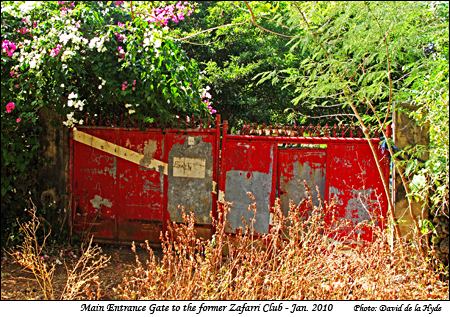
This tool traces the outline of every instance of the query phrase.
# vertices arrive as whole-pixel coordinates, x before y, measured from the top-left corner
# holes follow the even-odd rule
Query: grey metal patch
[[[345,210],[346,209],[345,218],[350,219],[355,224],[364,221],[370,221],[372,218],[368,211],[374,211],[375,206],[378,202],[375,200],[370,199],[371,193],[374,191],[371,189],[365,189],[355,190],[351,190],[352,194],[352,198],[348,200]]]
[[[311,189],[312,201],[315,206],[318,206],[319,202],[317,195],[317,188],[322,199],[324,198],[325,190],[326,167],[318,168],[311,168],[308,162],[302,164],[299,162],[294,162],[293,171],[293,178],[287,182],[280,180],[280,188],[283,193],[280,197],[282,210],[286,215],[289,209],[289,201],[292,200],[294,204],[299,204],[303,199],[307,198],[306,187],[305,189],[304,181],[306,181],[308,187]]]
[[[254,227],[255,231],[259,233],[267,233],[269,228],[269,202],[272,185],[272,168],[269,173],[253,172],[234,170],[226,172],[225,199],[232,203],[228,216],[228,222],[233,232],[239,227],[243,227],[242,218],[250,225],[250,220],[254,217],[253,212],[247,209],[252,202],[246,192],[250,192],[255,196],[257,209]]]
[[[182,222],[182,211],[180,207],[184,207],[186,213],[193,211],[196,218],[196,223],[203,224],[212,224],[210,213],[212,206],[212,198],[211,194],[213,178],[213,161],[212,144],[203,141],[201,136],[197,137],[189,137],[191,139],[183,144],[174,144],[169,154],[168,161],[169,168],[168,173],[168,211],[170,215],[171,221]]]

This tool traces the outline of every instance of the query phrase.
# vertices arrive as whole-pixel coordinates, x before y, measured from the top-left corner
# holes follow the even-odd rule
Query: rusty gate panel
[[[281,207],[284,214],[287,215],[290,201],[297,205],[309,196],[305,187],[305,182],[309,189],[312,196],[312,202],[316,207],[319,204],[318,193],[323,201],[325,197],[326,155],[327,157],[326,149],[316,148],[289,148],[287,149],[278,149],[278,195],[280,199]]]
[[[117,223],[117,209],[119,202],[117,188],[117,158],[91,146],[80,142],[73,142],[74,149],[73,182],[72,191],[75,198],[73,209],[73,228],[76,232],[85,233],[93,233],[97,238],[108,239],[114,239]],[[89,129],[89,135],[114,143],[117,141],[115,133],[109,129]],[[84,133],[85,129],[79,129],[78,133]]]
[[[347,219],[351,222],[350,226],[340,232],[340,236],[348,236],[354,239],[360,236],[363,240],[372,241],[372,231],[370,227],[361,225],[355,228],[356,225],[362,222],[367,221],[372,224],[383,226],[386,218],[387,201],[382,182],[379,175],[371,150],[367,142],[351,142],[340,144],[331,143],[328,148],[327,167],[327,186],[329,201],[334,203],[336,207],[335,212],[338,219]],[[378,155],[384,165],[387,160],[378,150]],[[375,147],[378,148],[378,142],[374,142]],[[387,168],[383,170],[388,173],[385,177],[389,176]]]
[[[251,219],[255,216],[254,230],[259,233],[267,233],[269,229],[270,219],[270,211],[269,206],[273,206],[275,195],[275,174],[273,168],[276,164],[275,160],[276,150],[276,143],[270,142],[245,140],[238,137],[228,136],[223,146],[221,173],[221,182],[224,193],[224,199],[232,203],[228,217],[228,222],[230,226],[231,232],[243,226],[242,217],[249,225]],[[251,192],[254,195],[257,209],[256,216],[248,208],[253,201],[247,196],[247,192]]]
[[[158,242],[160,233],[163,226],[163,198],[164,172],[167,165],[163,162],[163,146],[164,136],[160,130],[154,131],[123,131],[117,141],[117,145],[143,155],[139,164],[120,158],[117,159],[118,186],[118,195],[117,199],[120,203],[117,213],[118,223],[117,239],[121,241],[144,240],[148,240],[151,242]]]
[[[216,174],[215,167],[218,159],[217,142],[217,135],[215,130],[208,132],[189,132],[189,134],[178,132],[167,133],[165,139],[165,148],[168,161],[168,176],[167,207],[168,215],[171,221],[179,222],[183,222],[182,215],[182,207],[186,213],[193,211],[198,225],[197,232],[202,236],[211,236],[212,224],[211,212],[215,210],[216,202],[216,197],[214,194],[216,186]]]

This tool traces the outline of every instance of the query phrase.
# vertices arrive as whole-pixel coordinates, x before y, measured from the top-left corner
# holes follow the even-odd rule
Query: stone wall
[[[406,238],[410,237],[414,229],[413,217],[417,220],[429,219],[436,228],[436,232],[431,238],[431,243],[435,248],[437,255],[444,263],[448,263],[449,239],[448,218],[444,216],[439,216],[435,217],[429,214],[427,208],[423,206],[423,202],[411,201],[412,212],[409,211],[405,190],[399,175],[395,173],[395,181],[393,193],[394,200],[395,216],[399,222],[399,226],[402,236]],[[393,120],[393,135],[395,145],[400,149],[404,149],[411,146],[420,145],[424,145],[427,149],[429,146],[429,126],[419,127],[414,120],[409,117],[409,113],[415,109],[410,104],[401,104],[395,112]],[[428,158],[428,153],[426,152],[417,158],[425,162]]]
[[[409,117],[409,113],[414,109],[408,104],[401,104],[394,113],[393,124],[393,136],[395,145],[401,150],[411,146],[420,145],[429,146],[429,127],[419,127],[414,120]],[[395,183],[393,196],[394,200],[395,218],[400,221],[399,225],[401,233],[403,237],[408,237],[414,229],[414,222],[412,216],[418,220],[428,218],[427,210],[422,208],[423,202],[411,201],[412,212],[409,211],[405,188],[402,183],[400,175],[395,171]],[[428,159],[428,154],[424,153],[419,159],[424,161]]]

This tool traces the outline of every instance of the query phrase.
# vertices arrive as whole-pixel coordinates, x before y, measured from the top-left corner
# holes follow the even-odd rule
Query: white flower
[[[60,35],[60,38],[59,36],[60,42],[62,42],[65,46],[67,43],[71,38],[71,34],[64,33]]]
[[[83,106],[84,106],[85,101],[86,100],[82,101],[79,100],[74,103],[74,108],[79,109],[81,111],[83,110]]]
[[[30,11],[38,4],[40,4],[40,1],[25,1],[24,3],[19,6],[19,10],[24,14],[28,13]]]
[[[74,102],[72,101],[74,100],[69,99],[67,105],[69,106],[67,107],[72,107]]]
[[[99,85],[98,88],[100,91],[102,89],[102,85]]]
[[[71,58],[69,57],[75,56],[76,54],[75,52],[70,50],[66,50],[66,52],[65,50],[61,57],[61,61],[64,62],[65,62]]]
[[[72,113],[67,114],[67,121],[64,121],[63,124],[69,127],[73,127],[75,125],[73,124],[78,122],[79,121],[73,118],[74,114],[74,112],[70,112]]]
[[[129,108],[133,106],[130,104],[125,104],[125,108]]]
[[[89,46],[90,49],[92,49],[97,46],[97,42],[101,40],[99,39],[101,38],[95,37],[91,39],[88,46]]]
[[[81,121],[80,119],[78,123],[81,125],[85,122],[81,119]]]
[[[62,88],[66,87],[65,86],[63,83],[59,86]]]
[[[128,112],[130,115],[136,112],[135,110],[131,109],[130,108]]]
[[[74,99],[78,98],[78,95],[77,94],[72,92],[72,93],[69,94],[68,99]]]
[[[154,42],[154,47],[157,48],[161,47],[161,45],[162,43],[160,39],[156,39]]]
[[[33,59],[31,59],[29,64],[30,68],[35,68],[36,66],[36,61]]]

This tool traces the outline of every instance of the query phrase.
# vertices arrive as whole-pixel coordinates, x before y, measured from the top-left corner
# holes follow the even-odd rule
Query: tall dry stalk
[[[81,256],[73,268],[71,269],[66,268],[68,273],[67,276],[67,281],[60,298],[64,300],[85,299],[99,299],[101,296],[101,291],[98,273],[102,269],[107,266],[107,264],[110,258],[102,254],[102,249],[98,246],[92,246],[93,237],[91,237],[87,246],[82,252]]]
[[[19,223],[19,229],[23,236],[23,242],[18,246],[18,250],[10,253],[15,261],[33,275],[43,294],[44,299],[52,300],[58,297],[55,295],[54,282],[55,264],[48,265],[43,256],[43,252],[46,246],[46,242],[51,232],[45,233],[42,241],[40,244],[38,232],[41,228],[41,222],[39,218],[36,214],[37,210],[35,204],[31,201],[32,206],[29,211],[31,218],[28,222],[23,223]],[[97,299],[101,297],[100,285],[98,275],[99,271],[107,265],[109,258],[101,254],[101,249],[97,246],[92,246],[92,237],[86,248],[82,248],[82,254],[72,269],[69,269],[66,265],[67,275],[67,279],[66,284],[62,293],[58,298],[63,299]]]
[[[47,238],[50,236],[51,231],[44,233],[44,237],[41,245],[38,241],[38,231],[41,226],[41,221],[36,215],[36,211],[37,209],[34,203],[30,199],[31,208],[27,211],[31,217],[30,221],[23,223],[19,223],[19,231],[23,236],[23,241],[16,252],[12,252],[10,253],[15,261],[23,267],[29,272],[32,273],[39,286],[42,291],[44,298],[48,300],[54,298],[53,277],[55,269],[55,265],[53,264],[49,266],[42,255],[44,250]]]
[[[267,234],[257,235],[249,224],[238,234],[230,234],[225,230],[229,205],[225,204],[219,213],[214,236],[208,240],[202,240],[196,237],[194,215],[186,215],[184,224],[171,224],[167,233],[162,240],[162,258],[157,258],[147,243],[149,257],[145,264],[137,259],[136,268],[128,273],[114,292],[119,299],[184,300],[259,300],[282,299],[304,300],[331,299],[381,299],[385,300],[404,299],[448,299],[448,282],[440,281],[438,275],[414,252],[405,252],[406,256],[401,256],[400,249],[390,250],[387,234],[369,222],[356,225],[354,232],[364,226],[372,228],[373,242],[354,241],[348,245],[348,237],[358,237],[351,231],[346,235],[342,233],[350,227],[348,223],[334,219],[332,208],[322,201],[317,207],[310,202],[301,206],[309,206],[308,210],[300,209],[298,205],[291,204],[288,216],[284,215],[278,203],[274,207],[273,224]],[[404,244],[404,251],[411,251],[412,247]],[[256,212],[250,205],[249,213]]]

